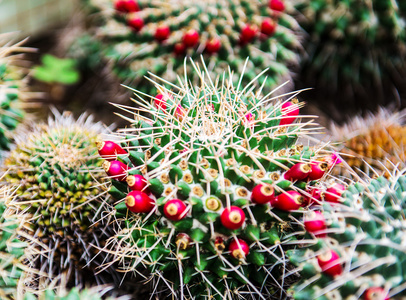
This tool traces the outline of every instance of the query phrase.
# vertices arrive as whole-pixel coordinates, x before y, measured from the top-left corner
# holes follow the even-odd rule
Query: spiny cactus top
[[[286,14],[284,1],[278,0],[257,0],[253,1],[243,0],[200,1],[196,0],[167,1],[131,0],[89,0],[88,2],[104,15],[104,24],[96,33],[102,40],[104,44],[102,51],[112,63],[119,76],[127,82],[135,80],[131,85],[150,93],[153,86],[142,77],[149,71],[171,82],[176,81],[177,74],[183,73],[185,55],[197,59],[203,54],[209,67],[221,70],[229,65],[240,73],[245,60],[249,55],[250,59],[245,78],[247,83],[265,68],[269,68],[267,75],[259,79],[259,83],[265,82],[268,89],[290,78],[288,67],[296,63],[298,50],[300,46],[295,32],[299,29],[295,20]],[[199,80],[189,67],[188,80]]]
[[[406,21],[406,6],[403,0],[351,0],[345,1],[335,0],[331,1],[319,0],[306,1],[302,0],[295,0],[296,6],[300,13],[299,22],[304,29],[309,33],[308,39],[305,43],[305,49],[308,54],[302,61],[302,78],[307,86],[316,86],[319,94],[323,91],[330,96],[334,96],[337,101],[336,108],[342,111],[347,108],[353,109],[359,107],[372,109],[397,95],[396,88],[404,91],[406,70],[406,64],[404,58],[406,54],[406,29],[404,25]],[[329,105],[324,96],[322,104],[324,108]]]
[[[388,180],[382,177],[372,180],[360,181],[347,187],[339,200],[339,204],[326,204],[309,213],[308,217],[312,218],[311,222],[304,220],[304,227],[319,226],[323,223],[325,228],[319,227],[318,237],[313,240],[312,246],[306,249],[293,251],[289,253],[292,262],[296,264],[302,279],[292,290],[295,299],[362,299],[366,300],[379,299],[403,299],[406,295],[406,249],[405,245],[406,229],[405,208],[406,178],[404,170],[393,173]]]
[[[16,198],[8,204],[10,209],[14,209],[17,215],[24,217],[27,222],[26,229],[31,238],[26,237],[31,244],[44,254],[34,256],[36,266],[41,269],[42,273],[48,273],[51,278],[64,273],[70,281],[78,283],[82,282],[82,274],[90,271],[94,267],[91,263],[89,267],[82,269],[90,260],[93,256],[94,248],[90,245],[101,246],[105,228],[100,221],[102,213],[108,213],[108,201],[102,180],[103,176],[99,169],[101,163],[95,155],[97,153],[92,147],[98,135],[104,131],[102,123],[93,123],[91,118],[83,115],[76,121],[71,114],[54,112],[55,118],[50,118],[47,124],[35,124],[15,137],[16,147],[5,160],[5,166],[10,170],[5,178],[8,184],[19,185]],[[85,279],[95,280],[93,275]],[[99,279],[96,275],[96,281],[103,277],[102,273]]]
[[[118,134],[123,139],[121,146],[108,140],[99,144],[99,154],[105,159],[104,168],[113,179],[110,191],[116,198],[126,200],[117,206],[118,215],[125,219],[124,228],[115,238],[117,257],[122,256],[125,269],[131,270],[143,265],[149,269],[156,284],[169,289],[177,296],[202,298],[213,297],[217,299],[242,297],[267,298],[282,292],[280,278],[285,271],[284,249],[293,243],[288,235],[298,227],[293,221],[311,201],[319,201],[316,191],[333,163],[320,148],[304,146],[296,143],[298,136],[315,132],[311,122],[295,124],[301,104],[297,102],[294,93],[281,102],[262,94],[251,85],[233,85],[230,74],[224,74],[213,83],[206,73],[195,66],[196,75],[200,77],[200,85],[194,86],[185,81],[173,86],[176,92],[157,86],[161,94],[155,97],[136,92],[136,108],[134,120],[124,117],[131,122],[131,127],[119,130]],[[122,107],[130,113],[135,111]]]

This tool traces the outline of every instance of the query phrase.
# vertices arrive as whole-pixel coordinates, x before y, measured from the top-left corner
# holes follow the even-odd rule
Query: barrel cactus
[[[183,73],[185,55],[196,60],[203,54],[210,69],[222,70],[229,65],[235,70],[240,72],[246,58],[251,57],[244,80],[246,84],[264,69],[268,68],[265,76],[259,79],[259,84],[266,83],[267,91],[290,78],[289,68],[297,65],[297,56],[300,45],[297,35],[299,27],[295,20],[285,12],[290,6],[279,0],[260,0],[256,1],[240,0],[203,1],[191,0],[174,1],[122,0],[90,0],[86,2],[103,17],[101,21],[103,25],[96,30],[94,36],[99,37],[103,44],[101,51],[123,82],[145,92],[154,93],[153,85],[144,78],[149,71],[171,82],[175,82],[177,74]],[[188,80],[198,80],[192,69],[188,68]]]
[[[99,259],[93,259],[97,251],[96,247],[103,247],[103,241],[109,232],[106,226],[109,216],[109,197],[105,192],[104,174],[99,170],[100,164],[95,151],[91,146],[105,129],[101,123],[93,123],[92,118],[82,114],[77,121],[68,111],[62,115],[55,111],[54,118],[50,118],[46,124],[34,124],[22,131],[15,137],[16,145],[5,160],[5,166],[10,171],[4,176],[8,185],[18,185],[15,198],[8,203],[9,209],[23,220],[26,233],[22,236],[37,252],[27,264],[39,270],[52,280],[58,276],[66,276],[68,284],[82,284],[87,280],[101,282],[108,278],[104,272],[94,276]]]
[[[308,38],[304,45],[307,54],[302,60],[301,78],[306,86],[316,87],[317,94],[325,96],[320,98],[320,105],[330,113],[334,102],[334,108],[342,112],[347,109],[349,113],[360,108],[374,110],[379,104],[383,105],[398,98],[398,92],[404,92],[406,69],[404,58],[406,53],[406,30],[404,24],[406,20],[406,7],[403,1],[395,0],[365,0],[333,1],[317,0],[313,1],[295,0],[296,8],[299,12],[298,21],[308,34]],[[327,95],[331,101],[325,101]]]
[[[308,248],[288,252],[291,261],[296,265],[302,280],[291,289],[294,299],[361,299],[365,300],[380,299],[404,299],[406,295],[405,277],[406,264],[405,233],[405,209],[404,196],[406,189],[406,176],[404,171],[394,171],[388,179],[381,177],[374,179],[357,180],[354,184],[349,185],[335,203],[327,202],[321,206],[317,206],[304,217],[303,224],[308,233],[309,241]]]
[[[280,99],[264,96],[251,85],[233,86],[231,74],[225,73],[212,82],[207,72],[195,66],[196,75],[200,78],[200,86],[191,85],[187,80],[173,86],[176,92],[155,84],[161,93],[156,96],[148,96],[136,90],[136,109],[122,107],[128,113],[135,115],[134,119],[124,116],[132,125],[117,132],[119,143],[106,140],[98,143],[99,154],[105,159],[103,167],[112,180],[110,192],[120,202],[115,206],[122,230],[108,243],[126,271],[138,271],[144,266],[150,271],[155,293],[165,289],[181,299],[192,297],[197,299],[248,298],[262,299],[284,296],[284,276],[288,268],[284,252],[297,243],[290,236],[298,228],[295,221],[312,201],[318,202],[317,187],[325,182],[334,161],[333,156],[324,152],[322,147],[310,147],[297,143],[297,139],[315,131],[312,121],[295,123],[295,119],[302,120],[298,115],[300,106],[295,92]]]

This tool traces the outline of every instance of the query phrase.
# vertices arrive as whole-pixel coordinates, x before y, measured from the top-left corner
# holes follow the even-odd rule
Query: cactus
[[[387,174],[396,167],[401,168],[405,167],[406,155],[406,150],[403,145],[406,145],[406,128],[404,124],[405,111],[397,112],[392,112],[386,109],[381,108],[378,113],[369,115],[365,118],[357,117],[347,124],[343,126],[337,126],[333,125],[331,129],[332,140],[341,143],[339,150],[344,154],[343,157],[350,167],[369,173],[373,171]],[[341,170],[346,170],[346,167]]]
[[[122,231],[109,241],[109,249],[114,250],[126,271],[138,271],[143,265],[150,271],[155,293],[165,288],[181,299],[192,297],[197,299],[246,298],[265,299],[274,296],[283,297],[284,281],[279,280],[287,270],[284,252],[295,244],[290,234],[297,229],[295,219],[299,218],[312,197],[311,193],[328,175],[328,170],[333,164],[329,155],[320,147],[304,147],[296,142],[298,137],[314,132],[313,122],[295,123],[295,118],[304,119],[298,113],[302,104],[297,102],[297,92],[285,96],[284,100],[261,95],[261,90],[254,91],[254,85],[233,86],[231,74],[225,73],[212,83],[207,70],[194,65],[196,76],[200,77],[200,86],[192,86],[187,79],[172,87],[178,91],[169,90],[156,83],[161,93],[155,97],[136,91],[135,110],[119,105],[128,113],[136,115],[133,119],[123,116],[132,126],[118,131],[121,143],[105,141],[98,144],[99,154],[106,160],[103,164],[105,171],[112,179],[111,194],[120,201],[116,206],[117,217],[122,219]]]
[[[115,299],[118,300],[124,300],[129,299],[125,297],[115,298],[110,297],[108,298],[102,297],[112,288],[100,287],[92,287],[94,288],[89,288],[81,290],[74,288],[69,291],[62,290],[57,293],[55,293],[52,289],[48,289],[36,296],[34,294],[30,293],[25,294],[23,300],[69,300],[73,299],[78,300],[100,300],[104,299],[111,300]]]
[[[326,202],[321,206],[317,207],[305,217],[304,224],[308,232],[308,237],[311,242],[308,248],[288,252],[291,261],[297,266],[297,270],[302,277],[301,281],[293,286],[291,290],[294,299],[361,299],[365,300],[378,299],[403,299],[406,295],[405,277],[406,263],[406,250],[404,245],[405,229],[405,210],[404,195],[406,191],[406,180],[405,171],[395,170],[388,179],[381,177],[374,179],[359,179],[345,189],[337,203]]]
[[[109,230],[106,226],[108,220],[109,198],[106,194],[103,173],[98,170],[100,163],[91,145],[104,130],[102,123],[93,123],[92,118],[85,115],[80,116],[77,121],[67,112],[62,115],[54,111],[55,119],[50,118],[47,124],[34,124],[29,128],[19,133],[16,137],[16,147],[5,160],[5,166],[10,169],[5,178],[6,182],[11,185],[19,185],[16,197],[8,205],[15,215],[24,218],[26,234],[22,236],[37,252],[28,263],[52,279],[58,276],[66,276],[69,284],[80,284],[90,280],[102,282],[107,278],[105,272],[98,275],[93,275],[99,262],[99,258],[93,259],[97,251],[95,247],[102,247]],[[102,217],[106,222],[101,221]]]
[[[148,70],[170,82],[175,82],[177,74],[183,73],[185,55],[196,60],[203,55],[211,68],[223,69],[229,65],[235,70],[240,72],[246,58],[250,58],[244,82],[248,83],[263,69],[268,68],[265,76],[259,79],[260,84],[264,83],[268,91],[290,78],[289,67],[297,66],[297,53],[300,46],[297,35],[299,28],[295,20],[285,12],[285,4],[279,0],[265,1],[232,0],[212,1],[158,1],[136,0],[99,1],[91,0],[87,3],[102,16],[103,26],[97,29],[94,35],[100,38],[104,46],[101,50],[119,77],[127,84],[148,93],[155,93],[152,84],[144,78]],[[189,80],[198,80],[190,67],[188,74]]]
[[[403,93],[405,84],[406,66],[403,58],[406,53],[406,32],[404,24],[406,20],[406,7],[402,0],[364,0],[334,1],[316,0],[312,1],[294,0],[296,8],[299,12],[297,19],[299,23],[308,33],[308,38],[303,45],[308,55],[302,58],[301,79],[306,87],[311,86],[316,87],[319,95],[323,93],[324,97],[320,97],[320,106],[330,113],[333,103],[336,110],[341,112],[341,116],[360,108],[372,110],[376,109],[378,104],[382,105],[398,99],[398,92]],[[325,102],[327,96],[331,100]]]

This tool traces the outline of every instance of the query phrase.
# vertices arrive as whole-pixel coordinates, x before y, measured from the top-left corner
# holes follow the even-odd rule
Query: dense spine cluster
[[[156,84],[161,93],[154,97],[136,91],[136,110],[134,119],[123,117],[131,122],[131,127],[117,131],[122,144],[106,141],[98,143],[99,153],[105,160],[103,164],[105,171],[112,179],[111,193],[120,203],[116,206],[118,218],[122,218],[122,230],[109,242],[127,271],[135,271],[142,266],[147,267],[155,284],[154,293],[166,288],[177,297],[222,298],[254,297],[263,299],[283,294],[284,278],[287,267],[284,252],[295,244],[290,234],[299,228],[296,221],[310,202],[321,202],[317,192],[335,161],[320,148],[304,146],[296,143],[298,137],[315,131],[311,122],[295,123],[300,106],[294,93],[283,100],[261,95],[261,90],[254,91],[254,86],[233,86],[231,74],[224,74],[213,83],[206,72],[195,66],[196,75],[200,77],[200,86],[192,86],[186,81],[173,86],[177,93]],[[121,107],[129,113],[134,113],[133,109]]]
[[[23,300],[83,300],[100,300],[104,299],[109,300],[118,300],[122,299],[125,300],[128,298],[105,298],[105,294],[112,288],[106,287],[97,287],[95,288],[81,289],[75,288],[68,291],[64,290],[58,291],[56,294],[52,289],[48,289],[38,295],[36,295],[29,293],[25,294]]]
[[[33,247],[37,250],[38,255],[33,255],[30,265],[40,270],[42,274],[47,274],[50,279],[63,275],[68,278],[68,283],[81,283],[87,280],[103,281],[103,274],[96,276],[92,275],[99,259],[92,260],[95,253],[95,247],[102,247],[103,240],[108,232],[105,226],[108,219],[109,206],[108,202],[109,198],[105,191],[104,175],[99,169],[101,164],[96,155],[97,153],[92,147],[98,135],[104,131],[103,125],[99,123],[93,123],[91,118],[83,115],[76,121],[69,112],[62,115],[54,111],[55,119],[50,118],[47,124],[34,124],[16,136],[16,147],[5,160],[5,166],[9,171],[4,178],[9,185],[18,185],[15,199],[8,204],[9,208],[20,218],[27,233],[22,236]],[[83,274],[92,274],[86,278]],[[104,217],[106,222],[101,222]]]
[[[291,289],[294,299],[361,299],[365,300],[382,299],[403,299],[406,295],[406,280],[405,215],[406,211],[404,197],[406,190],[406,177],[404,171],[396,171],[389,179],[381,178],[364,180],[358,179],[356,183],[347,187],[340,198],[338,203],[326,203],[322,206],[315,206],[313,211],[308,214],[318,214],[318,219],[311,225],[317,225],[319,229],[317,234],[306,226],[306,215],[304,224],[309,236],[309,247],[289,252],[290,259],[297,266],[297,270],[303,279]]]
[[[222,70],[229,65],[236,71],[240,72],[246,58],[250,58],[244,82],[248,83],[263,69],[268,68],[266,75],[258,80],[260,84],[265,82],[268,90],[289,79],[289,68],[297,64],[297,53],[300,46],[297,36],[298,26],[295,20],[286,13],[284,1],[277,0],[238,0],[204,1],[190,0],[174,1],[124,0],[108,1],[91,0],[87,3],[103,17],[103,25],[96,31],[95,36],[99,37],[103,45],[101,51],[112,65],[119,77],[144,92],[155,93],[151,84],[143,77],[150,71],[170,82],[176,82],[178,74],[183,73],[185,55],[197,60],[202,54],[210,69]],[[198,80],[192,69],[188,68],[188,80]]]

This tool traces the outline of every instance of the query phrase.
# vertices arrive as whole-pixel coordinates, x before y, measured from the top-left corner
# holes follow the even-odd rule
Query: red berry
[[[119,161],[106,161],[103,163],[103,167],[106,173],[111,177],[119,181],[125,181],[127,174],[128,166],[125,164]]]
[[[134,18],[128,19],[127,24],[132,30],[136,32],[140,31],[143,27],[144,26],[144,22],[142,18],[136,17],[132,17]]]
[[[184,33],[182,41],[184,46],[188,48],[191,48],[196,46],[199,41],[200,35],[199,37],[199,33],[196,30],[192,29]]]
[[[339,200],[342,194],[345,190],[345,186],[341,184],[337,183],[334,183],[334,185],[328,188],[327,189],[325,193],[325,201],[336,203],[340,202]]]
[[[324,162],[316,161],[314,161],[310,163],[311,168],[311,172],[309,173],[308,178],[310,180],[317,180],[324,176],[324,175],[328,169],[328,164]]]
[[[147,180],[141,175],[137,174],[135,175],[129,175],[126,179],[126,181],[131,190],[142,191],[148,194],[150,194],[149,190],[146,188],[148,184]]]
[[[154,36],[156,40],[160,41],[161,42],[169,38],[169,37],[171,33],[170,28],[166,25],[164,25],[157,28]]]
[[[288,101],[290,102],[285,102],[281,107],[282,118],[280,120],[280,125],[288,125],[294,122],[299,113],[299,107],[297,103],[293,103],[297,101]]]
[[[181,43],[178,43],[174,45],[174,51],[175,55],[181,56],[185,54],[186,49],[185,45]]]
[[[155,206],[155,200],[150,198],[146,193],[139,191],[132,191],[126,196],[125,201],[127,207],[131,212],[138,213],[148,213],[152,211],[152,210]]]
[[[333,277],[342,274],[343,270],[339,260],[341,260],[339,256],[336,252],[332,250],[328,250],[328,251],[318,256],[317,257],[318,263],[322,270],[322,272],[328,275]]]
[[[178,199],[174,199],[167,201],[164,206],[164,215],[169,219],[173,221],[178,221],[182,219],[186,216],[187,212],[187,208],[186,204],[182,201]]]
[[[235,258],[240,260],[245,258],[249,253],[249,247],[247,243],[244,240],[240,239],[233,239],[230,243],[228,249],[230,251],[230,255]]]
[[[220,50],[221,46],[221,43],[219,39],[215,38],[212,39],[208,41],[207,41],[206,45],[205,50],[208,54],[212,54],[216,53]]]
[[[278,23],[274,22],[271,18],[267,18],[263,20],[261,24],[261,30],[260,28],[261,33],[267,36],[271,36],[275,33],[277,24]]]
[[[299,209],[302,205],[304,201],[304,198],[299,192],[292,190],[288,191],[285,191],[277,197],[277,199],[275,203],[275,207],[281,210],[287,211],[291,211]]]
[[[264,183],[266,184],[259,184],[254,187],[252,191],[251,197],[251,201],[257,204],[265,204],[269,202],[273,206],[275,202],[275,195],[273,186],[269,184]]]
[[[154,103],[156,108],[158,109],[165,110],[166,110],[166,99],[164,99],[164,95],[160,94],[157,94],[155,97]]]
[[[311,171],[311,167],[309,164],[303,163],[298,163],[294,165],[289,169],[289,170],[285,172],[284,177],[287,180],[293,181],[302,180],[306,179],[309,175]]]
[[[129,154],[122,147],[115,143],[111,141],[96,141],[96,147],[97,145],[99,155],[103,158],[107,160],[115,160],[117,156],[118,155],[125,154]]]
[[[285,10],[285,6],[283,2],[284,1],[278,0],[270,0],[269,5],[269,7],[273,10],[280,12],[283,12]]]
[[[322,213],[318,211],[310,211],[305,215],[304,220],[304,224],[305,228],[308,232],[312,233],[317,237],[325,237],[326,235],[325,231],[327,227],[325,221],[325,219]]]
[[[242,209],[236,206],[230,206],[229,208],[225,208],[221,215],[221,222],[223,226],[231,230],[234,230],[240,228],[243,224],[245,220],[245,215]]]
[[[310,197],[306,197],[305,201],[303,204],[303,206],[307,206],[313,204],[315,201],[318,205],[319,204],[323,201],[324,197],[324,191],[318,188],[313,188],[309,191],[308,189],[307,191],[310,195]]]
[[[116,0],[115,3],[115,9],[120,12],[125,13],[127,13],[136,12],[140,10],[138,3],[134,0]]]
[[[240,41],[243,45],[244,44],[251,42],[256,36],[258,31],[258,28],[254,25],[246,24],[242,29],[240,35]]]
[[[383,289],[384,288],[378,287],[371,287],[366,290],[363,297],[364,300],[389,300],[388,292]]]

